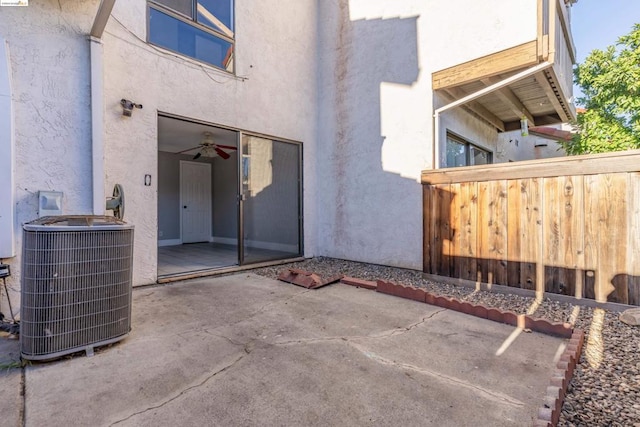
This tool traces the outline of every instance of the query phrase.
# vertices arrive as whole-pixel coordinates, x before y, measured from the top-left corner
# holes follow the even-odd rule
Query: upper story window
[[[207,63],[230,72],[234,72],[234,0],[149,0],[149,18],[148,41],[153,44]]]
[[[476,146],[465,140],[464,139],[450,133],[447,133],[446,146],[446,167],[453,167],[477,165],[488,164],[492,163],[492,153]]]

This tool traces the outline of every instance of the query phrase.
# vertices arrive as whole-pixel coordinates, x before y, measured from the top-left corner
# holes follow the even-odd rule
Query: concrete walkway
[[[554,356],[565,341],[534,333],[522,333],[507,347],[504,342],[513,334],[513,328],[428,305],[339,284],[311,291],[251,274],[242,274],[134,290],[133,331],[125,340],[90,357],[82,356],[54,362],[34,364],[25,368],[25,420],[27,426],[56,426],[329,425],[383,425],[492,426],[531,425],[550,377]],[[507,349],[497,357],[500,348]]]
[[[8,334],[0,331],[0,388],[1,392],[0,405],[0,425],[12,427],[15,426],[21,426],[21,411],[23,406],[22,389],[22,371],[18,368],[20,365],[20,347],[19,340],[8,338]]]

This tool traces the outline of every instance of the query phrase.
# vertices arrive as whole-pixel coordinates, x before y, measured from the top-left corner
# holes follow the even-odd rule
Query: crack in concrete
[[[126,417],[109,424],[110,427],[124,422],[138,415],[140,415],[149,411],[160,408],[170,403],[189,392],[202,386],[215,377],[229,370],[251,353],[250,346],[251,342],[248,342],[243,349],[244,353],[238,356],[236,359],[226,366],[212,373],[199,383],[186,388],[174,396],[157,405],[152,406],[140,411],[138,411]]]
[[[21,368],[20,397],[21,396],[20,402],[19,415],[19,426],[26,426],[26,365],[23,365]]]
[[[137,341],[151,341],[164,340],[171,337],[177,336],[183,339],[187,339],[183,335],[195,332],[203,332],[213,336],[219,337],[225,339],[235,345],[243,346],[243,344],[231,340],[227,337],[222,335],[218,335],[212,332],[222,329],[231,327],[252,319],[268,309],[269,307],[284,303],[287,303],[295,299],[312,291],[311,289],[306,289],[298,293],[287,298],[269,302],[263,305],[243,318],[232,323],[223,324],[210,329],[196,328],[190,328],[179,331],[166,334],[151,335],[144,337],[137,337]]]
[[[252,319],[263,312],[267,310],[269,307],[284,303],[287,303],[303,295],[312,291],[314,291],[310,289],[305,289],[305,290],[287,298],[281,299],[274,301],[269,302],[263,305],[256,310],[245,317],[239,320],[232,323],[224,324],[215,327],[215,328],[203,330],[205,332],[211,335],[218,336],[210,331],[214,331],[234,326]],[[228,338],[223,336],[219,336],[222,338]]]
[[[447,310],[445,309],[440,309],[429,315],[424,317],[420,320],[405,327],[401,327],[388,331],[381,332],[376,334],[357,336],[359,335],[347,336],[338,336],[302,339],[275,342],[274,345],[281,345],[283,346],[290,345],[309,344],[321,342],[342,341],[350,342],[352,340],[384,339],[405,334],[418,327],[434,317],[436,315]]]
[[[235,325],[244,321],[248,320],[265,311],[268,307],[279,304],[283,303],[287,303],[295,299],[308,293],[314,291],[311,289],[305,289],[305,290],[289,297],[284,299],[269,302],[260,307],[259,309],[252,313],[246,318],[230,325]]]
[[[416,322],[404,327],[382,332],[377,334],[362,336],[344,336],[302,339],[276,342],[275,345],[291,345],[310,344],[326,342],[343,342],[347,345],[355,349],[371,360],[381,364],[415,372],[424,375],[430,376],[447,383],[463,387],[481,395],[490,400],[500,403],[506,403],[510,405],[522,407],[525,403],[508,395],[487,389],[483,387],[470,383],[459,378],[453,377],[427,369],[406,363],[398,362],[380,356],[369,351],[361,344],[354,342],[356,340],[384,339],[405,334],[424,324],[438,314],[447,309],[440,309]]]
[[[483,387],[470,383],[461,379],[409,364],[391,360],[370,352],[365,348],[355,343],[349,342],[350,346],[359,351],[366,357],[383,365],[395,367],[406,370],[433,377],[447,383],[466,388],[475,392],[479,392],[487,398],[500,403],[506,403],[515,406],[525,406],[525,403],[508,395],[487,389]]]
[[[383,332],[377,335],[371,335],[367,337],[371,338],[386,338],[405,334],[418,327],[434,317],[440,313],[446,311],[446,309],[442,308],[429,315],[422,318],[421,320],[403,328],[397,328],[393,330],[389,331]]]
[[[237,342],[226,336],[218,334],[216,334],[207,329],[202,329],[201,331],[209,335],[226,340],[227,341],[233,345],[240,346],[244,347],[246,349],[247,346],[253,342],[253,340],[248,343],[244,344],[239,342]]]

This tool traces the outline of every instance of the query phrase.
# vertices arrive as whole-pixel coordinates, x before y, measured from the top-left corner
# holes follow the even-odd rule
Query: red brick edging
[[[289,269],[281,272],[278,277],[278,280],[284,281],[293,284],[310,289],[315,289],[338,281],[342,279],[342,275],[333,276],[328,278],[322,278],[319,274],[298,269]]]
[[[563,338],[569,338],[569,342],[555,368],[545,395],[543,405],[539,408],[534,427],[549,426],[557,426],[566,392],[581,354],[585,335],[584,331],[573,327],[568,323],[551,322],[546,320],[499,309],[471,303],[433,294],[421,288],[417,288],[380,280],[374,282],[348,277],[343,277],[340,283],[372,290],[382,293],[422,302],[474,316],[515,326],[529,329],[533,331]]]
[[[544,403],[538,410],[538,418],[534,425],[535,427],[550,426],[556,426],[559,420],[567,388],[571,380],[576,366],[579,361],[584,342],[585,334],[583,330],[576,328],[572,333],[571,338],[554,371],[551,378],[550,384],[547,388]]]

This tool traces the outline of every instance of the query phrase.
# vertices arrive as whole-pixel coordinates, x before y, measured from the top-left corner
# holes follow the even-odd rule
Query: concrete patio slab
[[[19,340],[8,338],[8,334],[0,331],[0,383],[2,391],[2,397],[0,400],[0,425],[13,427],[21,426],[21,412],[23,398],[21,394],[22,388],[22,371],[20,368],[20,349]]]
[[[532,333],[513,334],[515,328],[424,304],[340,284],[309,290],[247,273],[134,290],[133,332],[124,340],[89,357],[78,357],[26,367],[26,426],[111,425],[115,426],[236,425],[405,425],[471,426],[532,425],[553,369],[553,359],[565,340]]]

